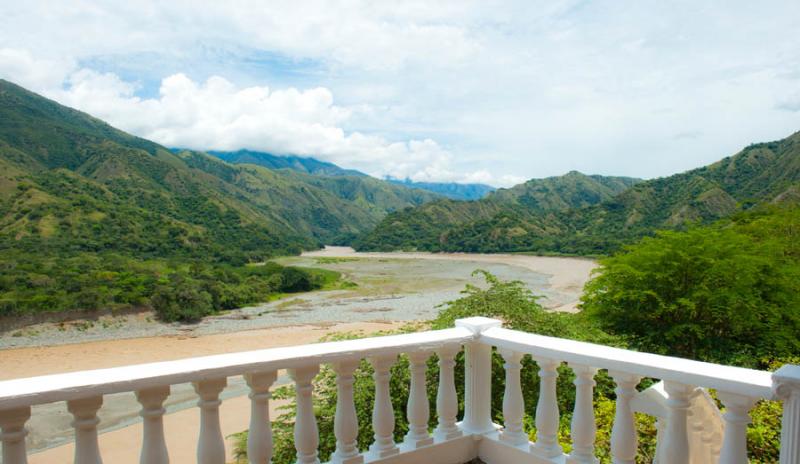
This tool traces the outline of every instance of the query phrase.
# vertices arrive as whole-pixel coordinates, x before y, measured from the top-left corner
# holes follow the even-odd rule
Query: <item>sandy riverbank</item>
[[[358,322],[329,325],[294,326],[191,337],[170,336],[102,341],[52,347],[37,347],[3,350],[0,379],[18,378],[80,370],[104,368],[147,362],[174,360],[189,357],[312,343],[327,335],[337,332],[360,332],[366,334],[397,328],[403,323]],[[197,408],[191,407],[166,415],[165,420],[169,450],[173,462],[193,462],[199,427],[199,413]],[[120,464],[138,464],[141,441],[141,424],[130,425],[100,434],[100,446],[105,461]],[[225,436],[247,429],[249,421],[249,400],[244,395],[224,400],[221,410],[222,431]],[[60,464],[71,461],[74,448],[71,443],[32,454],[29,459],[30,464]]]
[[[585,284],[591,278],[591,272],[599,266],[596,261],[589,259],[566,257],[551,257],[514,254],[441,253],[413,252],[393,252],[389,253],[373,252],[357,252],[349,247],[329,246],[322,250],[303,253],[305,257],[403,259],[416,259],[446,261],[465,261],[479,263],[495,263],[521,267],[539,273],[549,276],[548,284],[554,291],[564,294],[575,295],[571,301],[548,309],[556,311],[569,312],[577,312],[580,295]]]

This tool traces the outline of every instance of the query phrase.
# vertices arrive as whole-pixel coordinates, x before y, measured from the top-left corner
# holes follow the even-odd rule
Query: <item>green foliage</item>
[[[800,352],[800,259],[798,248],[800,229],[800,209],[774,209],[768,212],[740,216],[731,221],[704,227],[696,227],[684,232],[661,232],[654,238],[646,238],[616,256],[603,260],[595,277],[586,287],[583,303],[586,313],[608,332],[626,336],[633,345],[642,350],[708,361],[750,366],[763,357],[782,357]]]
[[[46,256],[4,251],[0,256],[0,318],[12,318],[30,314],[67,311],[88,312],[99,310],[123,310],[131,308],[152,308],[162,320],[189,322],[210,314],[268,300],[272,295],[313,290],[336,284],[341,276],[335,271],[286,267],[271,262],[257,266],[240,266],[181,259],[166,260],[162,259],[140,260],[112,253],[96,254],[81,253],[70,256]]]

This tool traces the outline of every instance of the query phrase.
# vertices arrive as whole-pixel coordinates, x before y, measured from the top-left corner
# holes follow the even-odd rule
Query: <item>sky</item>
[[[800,1],[559,1],[303,1],[73,1],[0,0],[0,77],[92,114],[119,128],[168,146],[205,150],[247,149],[314,157],[375,175],[426,181],[482,182],[500,187],[575,170],[585,173],[653,178],[699,167],[735,153],[749,144],[780,139],[800,130]]]

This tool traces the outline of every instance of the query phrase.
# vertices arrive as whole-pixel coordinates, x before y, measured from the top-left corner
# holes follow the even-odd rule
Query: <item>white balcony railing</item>
[[[226,453],[219,418],[220,394],[230,377],[243,375],[251,390],[249,462],[267,464],[272,454],[272,436],[268,408],[270,388],[281,369],[287,369],[296,386],[295,444],[298,463],[318,463],[318,431],[312,405],[313,380],[321,364],[330,363],[337,374],[338,396],[334,428],[338,444],[330,462],[352,464],[364,462],[458,464],[478,458],[487,463],[594,463],[595,426],[592,398],[595,372],[605,368],[616,383],[617,402],[610,447],[615,463],[634,463],[638,445],[633,411],[640,411],[660,417],[657,460],[660,464],[747,463],[746,430],[749,409],[761,398],[784,401],[780,464],[800,464],[800,366],[786,366],[772,373],[648,354],[503,329],[499,321],[483,318],[457,320],[455,329],[282,348],[13,380],[0,383],[0,422],[3,464],[26,464],[25,427],[33,405],[66,401],[75,429],[75,464],[101,464],[96,418],[105,394],[134,391],[142,407],[143,425],[141,463],[164,464],[170,461],[163,428],[164,402],[174,384],[192,382],[199,399],[201,425],[197,445],[198,464],[224,464]],[[363,454],[356,446],[358,427],[353,398],[353,374],[361,359],[368,359],[375,369],[374,442]],[[389,395],[390,368],[400,353],[409,354],[411,377],[408,409],[409,431],[402,443],[393,442],[395,415]],[[558,439],[559,412],[556,399],[557,367],[565,361],[575,373],[576,396],[571,429],[572,451],[566,456]],[[520,381],[522,356],[531,355],[540,367],[540,394],[535,413],[537,441],[531,444],[521,427],[524,408]],[[503,407],[504,425],[491,422],[491,347],[497,347],[505,361],[506,377]],[[438,425],[431,435],[428,429],[430,414],[426,392],[425,363],[434,352],[438,355],[440,370],[436,408]],[[465,413],[461,422],[457,422],[458,401],[455,388],[454,357],[463,347],[465,351]],[[658,378],[663,382],[641,393],[635,389],[642,377]],[[721,416],[706,391],[714,388],[726,412]]]

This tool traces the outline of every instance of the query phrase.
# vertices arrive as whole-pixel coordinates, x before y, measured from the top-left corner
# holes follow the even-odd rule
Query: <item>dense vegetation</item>
[[[45,312],[53,313],[74,310],[93,312],[102,310],[121,311],[132,309],[153,309],[162,320],[187,322],[194,321],[213,313],[265,301],[278,294],[308,291],[331,285],[338,279],[338,273],[331,271],[285,267],[272,263],[256,266],[209,265],[200,260],[171,259],[157,259],[139,260],[115,253],[92,254],[82,253],[69,256],[53,256],[47,257],[18,253],[5,253],[0,260],[0,318],[19,318]]]
[[[435,202],[390,214],[371,232],[359,238],[354,244],[361,250],[415,249],[433,251],[496,252],[517,251],[589,255],[607,255],[659,229],[681,229],[694,222],[709,223],[759,204],[774,202],[795,203],[800,199],[800,132],[780,141],[751,145],[739,153],[708,166],[668,177],[638,183],[608,195],[601,195],[576,173],[552,179],[548,187],[535,180],[508,190],[501,190],[478,202]]]
[[[800,353],[800,220],[800,209],[769,208],[765,210],[742,215],[705,227],[693,227],[684,232],[660,232],[656,237],[646,238],[617,255],[602,261],[598,275],[587,285],[583,299],[585,312],[602,328],[612,333],[625,336],[632,345],[641,350],[717,362],[758,367],[763,359],[784,358]]]

